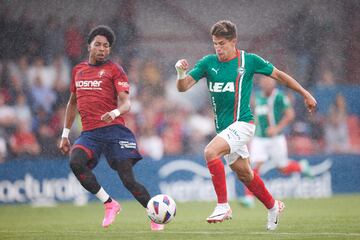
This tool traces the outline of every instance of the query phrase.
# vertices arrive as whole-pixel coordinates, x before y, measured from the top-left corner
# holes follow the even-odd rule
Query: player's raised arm
[[[196,82],[192,77],[186,74],[187,69],[188,71],[189,65],[186,59],[180,59],[175,65],[175,66],[177,73],[177,81],[176,85],[179,92],[184,92],[191,88]]]
[[[67,154],[70,150],[71,145],[68,136],[70,132],[70,130],[75,118],[77,109],[76,95],[75,93],[71,93],[66,109],[64,124],[63,132],[61,138],[60,145],[59,143],[59,148],[63,154]]]
[[[274,67],[274,69],[271,75],[272,78],[276,80],[280,83],[294,90],[303,96],[305,105],[308,109],[309,112],[312,112],[316,107],[317,103],[314,97],[305,89],[293,78],[284,72],[279,70]]]
[[[131,110],[130,109],[131,104],[130,100],[129,93],[124,91],[119,93],[117,99],[117,108],[111,111],[106,113],[101,116],[101,120],[106,122],[109,123],[122,114],[126,113]]]

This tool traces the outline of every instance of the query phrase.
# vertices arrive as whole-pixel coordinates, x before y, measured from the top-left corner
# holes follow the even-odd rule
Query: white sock
[[[230,208],[229,204],[227,203],[217,203],[217,206],[220,206],[226,208]]]
[[[109,199],[109,196],[102,187],[100,189],[95,195],[99,200],[103,202],[103,203]]]
[[[276,200],[275,199],[273,208],[269,209],[269,211],[274,211],[278,209],[278,204]]]

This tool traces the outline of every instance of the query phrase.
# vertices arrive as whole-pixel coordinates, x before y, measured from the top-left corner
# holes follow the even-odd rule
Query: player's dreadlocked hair
[[[87,41],[89,45],[97,35],[100,35],[106,37],[109,43],[110,46],[110,48],[115,40],[115,35],[113,31],[110,27],[104,25],[101,25],[97,26],[91,30],[88,36],[88,40]]]
[[[237,32],[236,25],[230,21],[228,20],[221,20],[214,24],[211,29],[211,35],[218,37],[223,37],[228,40],[231,40],[236,38],[237,36]]]

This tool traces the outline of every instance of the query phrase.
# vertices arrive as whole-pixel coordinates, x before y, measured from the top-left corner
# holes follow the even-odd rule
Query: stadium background
[[[187,58],[192,64],[202,56],[213,51],[208,28],[219,19],[230,19],[238,25],[239,48],[257,53],[292,75],[316,95],[319,105],[318,111],[310,117],[306,112],[299,96],[289,92],[297,114],[296,121],[286,130],[291,156],[296,159],[307,158],[318,172],[314,179],[307,179],[300,176],[284,177],[277,174],[269,164],[264,179],[276,196],[301,198],[328,197],[338,193],[360,193],[360,178],[358,173],[360,169],[360,104],[358,100],[360,93],[359,69],[357,65],[360,59],[360,17],[357,13],[360,8],[359,1],[260,1],[205,0],[189,1],[147,1],[143,0],[131,1],[42,1],[0,0],[0,203],[31,203],[35,205],[51,205],[58,201],[73,201],[78,204],[85,204],[91,197],[82,190],[67,166],[67,161],[56,148],[62,128],[65,105],[67,100],[71,66],[86,58],[86,33],[96,24],[107,24],[113,27],[119,40],[112,53],[113,60],[123,65],[131,83],[132,112],[126,116],[128,126],[135,132],[145,159],[136,169],[139,178],[149,188],[151,193],[167,192],[179,201],[196,200],[214,200],[210,181],[201,156],[204,147],[214,134],[212,114],[204,81],[187,94],[176,93],[174,63],[181,58]],[[95,173],[114,196],[121,199],[131,199],[130,195],[118,183],[115,175],[108,176],[107,166],[102,162]],[[230,198],[235,199],[243,192],[230,172],[228,176]],[[71,139],[76,138],[82,129],[78,120],[71,131]]]

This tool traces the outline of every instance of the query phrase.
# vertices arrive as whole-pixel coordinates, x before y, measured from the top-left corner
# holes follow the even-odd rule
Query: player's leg
[[[141,154],[138,152],[136,140],[133,134],[129,129],[124,126],[116,125],[108,128],[108,132],[107,139],[113,139],[113,143],[108,143],[104,151],[105,156],[111,168],[115,170],[118,174],[123,184],[128,190],[145,209],[150,199],[150,196],[146,188],[136,180],[133,170],[133,166],[142,158]],[[150,224],[151,230],[155,231],[164,230],[164,225],[155,223],[151,221]]]
[[[231,169],[235,172],[240,181],[242,181],[246,186],[264,205],[268,210],[268,217],[267,230],[275,230],[277,226],[280,212],[285,208],[284,204],[280,201],[274,200],[272,196],[266,188],[264,183],[258,174],[252,171],[248,158],[240,157],[230,165]]]
[[[93,174],[92,170],[97,164],[96,160],[89,155],[90,150],[80,145],[75,145],[71,152],[70,159],[70,166],[74,174],[85,189],[96,196],[100,200],[104,203],[105,211],[105,216],[103,222],[103,227],[107,227],[114,221],[116,216],[121,210],[120,204],[113,200],[100,185],[97,180],[95,175]]]
[[[267,138],[263,138],[255,137],[251,140],[250,147],[250,153],[251,165],[254,172],[258,174],[261,167],[266,160],[269,159],[269,153],[268,142],[269,142]],[[240,203],[245,207],[253,207],[255,204],[255,198],[253,193],[244,185],[244,189],[245,195],[244,197],[240,199]]]
[[[224,165],[221,159],[222,156],[230,151],[230,148],[227,142],[222,138],[216,135],[213,140],[207,145],[204,151],[204,155],[209,171],[211,175],[212,181],[217,197],[217,205],[215,209],[211,215],[207,218],[207,222],[212,223],[221,222],[225,220],[231,219],[231,209],[228,203],[227,194],[226,177],[225,172]]]
[[[150,196],[148,192],[145,187],[136,180],[133,170],[133,166],[136,161],[137,160],[131,159],[126,159],[128,160],[124,160],[114,161],[111,167],[117,172],[123,184],[127,189],[144,208],[148,207],[147,206],[148,201],[150,200]]]

